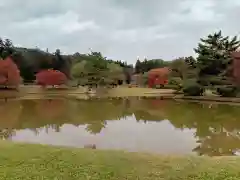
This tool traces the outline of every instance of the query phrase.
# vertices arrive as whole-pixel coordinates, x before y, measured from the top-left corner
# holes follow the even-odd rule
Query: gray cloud
[[[78,51],[84,53],[90,48],[96,51],[100,51],[106,56],[112,58],[125,60],[131,63],[135,62],[137,56],[152,58],[162,58],[168,60],[181,56],[193,55],[193,48],[197,45],[199,38],[205,36],[209,33],[222,29],[224,34],[229,35],[234,35],[239,34],[238,16],[240,18],[240,0],[232,0],[230,3],[224,0],[151,0],[147,1],[143,0],[87,0],[43,0],[39,1],[25,0],[1,0],[0,5],[0,22],[2,25],[0,32],[1,37],[6,37],[12,39],[15,44],[27,47],[38,47],[44,49],[48,48],[52,51],[59,47],[64,53],[70,53]]]

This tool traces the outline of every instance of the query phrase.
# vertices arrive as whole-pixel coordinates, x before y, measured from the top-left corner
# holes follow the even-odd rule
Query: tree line
[[[135,72],[138,73],[146,74],[146,77],[148,71],[153,68],[169,67],[171,69],[171,73],[169,79],[169,84],[174,85],[178,84],[185,93],[189,95],[201,95],[204,93],[204,89],[208,88],[215,89],[217,93],[223,96],[236,96],[239,91],[239,84],[236,83],[236,79],[233,76],[233,62],[232,53],[237,51],[240,46],[240,42],[238,37],[236,36],[231,37],[227,36],[223,36],[222,31],[219,31],[200,39],[200,41],[197,45],[197,47],[193,49],[197,56],[195,58],[191,56],[187,57],[180,57],[174,60],[166,62],[166,61],[160,59],[158,60],[146,60],[146,59],[141,62],[138,60],[135,65]]]
[[[220,31],[200,39],[200,41],[194,51],[198,56],[195,58],[191,56],[187,57],[180,57],[171,61],[166,61],[162,59],[144,59],[143,61],[137,60],[134,66],[121,60],[113,60],[103,56],[101,52],[91,52],[88,54],[82,54],[78,52],[74,54],[66,55],[61,54],[61,52],[58,48],[54,53],[49,53],[48,50],[44,51],[37,49],[31,49],[16,47],[13,44],[10,39],[0,39],[0,56],[3,60],[6,56],[11,56],[14,61],[17,65],[19,69],[24,82],[32,81],[35,80],[35,74],[42,69],[51,69],[58,70],[64,73],[69,79],[73,80],[79,84],[90,82],[102,84],[125,81],[130,84],[131,80],[132,74],[145,74],[147,77],[147,72],[152,69],[157,68],[168,67],[172,70],[171,75],[170,82],[176,83],[176,78],[180,79],[182,84],[189,84],[189,81],[194,81],[195,85],[207,86],[212,85],[222,85],[223,81],[226,84],[234,84],[233,80],[231,79],[233,67],[231,54],[240,47],[240,43],[237,36],[230,37],[228,36],[223,36],[222,32]]]
[[[141,73],[148,72],[149,70],[154,68],[169,67],[178,72],[180,76],[183,76],[184,71],[189,68],[196,70],[199,77],[203,77],[207,75],[219,76],[227,76],[231,75],[231,71],[232,59],[231,54],[237,50],[240,46],[240,42],[237,36],[231,38],[228,36],[223,36],[221,31],[211,34],[204,38],[201,38],[199,44],[198,42],[197,48],[194,48],[194,52],[197,54],[197,58],[193,58],[192,56],[186,57],[180,57],[174,60],[170,61],[165,61],[160,59],[156,59],[150,60],[144,59],[141,63],[138,59],[135,65],[135,73]]]

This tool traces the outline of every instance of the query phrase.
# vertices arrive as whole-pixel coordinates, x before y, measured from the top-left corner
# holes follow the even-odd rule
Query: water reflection
[[[31,100],[0,102],[0,138],[16,141],[21,141],[52,144],[61,145],[83,147],[87,144],[95,144],[97,148],[106,149],[122,149],[132,151],[147,151],[163,153],[172,153],[176,154],[195,153],[199,155],[219,156],[222,155],[235,155],[240,148],[240,117],[240,106],[218,105],[167,101],[150,99],[140,100],[134,98],[123,100],[111,100],[72,101],[60,99],[48,100]]]

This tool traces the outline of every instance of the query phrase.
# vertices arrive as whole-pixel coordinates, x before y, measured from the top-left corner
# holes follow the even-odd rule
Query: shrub
[[[221,77],[213,77],[209,79],[209,83],[212,85],[230,85],[233,83],[229,80]]]
[[[51,85],[62,85],[67,83],[67,78],[64,73],[63,73],[59,71],[53,70],[43,70],[41,71],[36,74],[36,78],[37,84],[44,86]]]
[[[6,87],[13,88],[17,88],[20,83],[20,74],[19,70],[17,66],[14,62],[10,57],[8,57],[3,60],[1,58],[0,63],[0,85]]]
[[[167,84],[163,86],[162,89],[171,89],[179,91],[183,88],[182,87],[181,85],[175,85]]]
[[[203,86],[202,86],[195,81],[193,80],[188,80],[188,81],[184,83],[183,87],[183,91],[184,95],[193,96],[201,96],[203,94],[204,90]]]
[[[236,97],[238,93],[238,88],[235,86],[222,86],[224,87],[219,87],[217,88],[217,92],[220,96],[225,97]]]
[[[168,84],[171,85],[181,85],[182,83],[182,79],[178,77],[172,77],[174,78],[169,78]]]
[[[161,87],[159,86],[155,88],[160,89],[158,88],[166,89],[173,89],[179,91],[182,89],[182,79],[178,77],[170,77],[168,80],[168,84],[162,85]]]
[[[209,86],[209,80],[205,78],[201,78],[197,80],[197,83],[203,86]]]
[[[232,83],[233,82],[229,79],[223,77],[217,76],[207,76],[199,78],[197,82],[202,85],[204,86],[208,86],[223,85],[231,85]]]

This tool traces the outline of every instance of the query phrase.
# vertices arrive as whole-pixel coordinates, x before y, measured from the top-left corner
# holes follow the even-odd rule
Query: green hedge
[[[239,93],[239,89],[235,86],[221,86],[223,87],[218,87],[217,90],[216,90],[219,95],[223,97],[237,97],[238,93]]]
[[[233,83],[229,80],[224,78],[218,77],[211,77],[213,78],[209,78],[211,79],[209,80],[211,85],[230,85]]]
[[[204,91],[204,90],[203,86],[202,86],[194,80],[186,80],[188,81],[184,82],[183,87],[183,91],[184,95],[189,96],[202,96],[202,95]]]
[[[171,77],[173,78],[169,78],[168,83],[168,85],[181,85],[182,83],[182,79],[178,77]]]
[[[198,83],[204,86],[208,86],[212,85],[210,86],[221,85],[231,85],[232,83],[233,82],[229,79],[223,77],[213,76],[205,76],[207,77],[203,77],[198,79]]]

